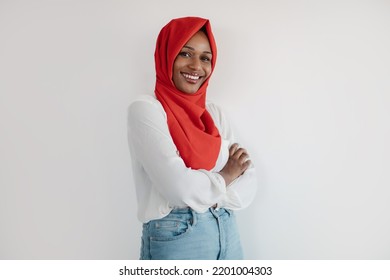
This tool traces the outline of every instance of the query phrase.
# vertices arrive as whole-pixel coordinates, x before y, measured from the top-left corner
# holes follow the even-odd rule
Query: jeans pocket
[[[157,220],[151,222],[149,230],[150,232],[150,240],[157,241],[168,241],[177,240],[182,238],[188,235],[192,230],[192,218],[188,217],[182,218],[175,217],[171,217],[167,216],[167,217]]]

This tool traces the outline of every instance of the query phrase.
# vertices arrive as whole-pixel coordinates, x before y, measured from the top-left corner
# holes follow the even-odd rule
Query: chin
[[[200,88],[194,89],[186,89],[184,88],[179,90],[186,94],[195,94],[198,90]]]
[[[198,91],[196,90],[194,91],[187,91],[184,93],[190,94],[194,94]]]
[[[196,93],[198,91],[188,91],[183,93],[190,94],[191,95]]]

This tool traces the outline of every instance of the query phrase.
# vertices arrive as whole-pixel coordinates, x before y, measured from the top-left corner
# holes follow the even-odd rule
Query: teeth
[[[186,78],[194,80],[198,80],[200,77],[199,76],[195,76],[184,73],[183,72],[183,76]]]

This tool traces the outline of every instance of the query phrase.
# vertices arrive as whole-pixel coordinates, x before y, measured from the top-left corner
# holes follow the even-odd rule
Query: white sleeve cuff
[[[215,186],[218,190],[220,192],[224,194],[226,193],[226,184],[224,178],[219,173],[215,172],[211,172],[206,170],[201,169],[197,170],[207,175],[209,178],[213,186]]]

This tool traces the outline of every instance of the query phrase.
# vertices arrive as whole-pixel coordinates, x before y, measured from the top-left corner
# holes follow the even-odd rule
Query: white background
[[[136,204],[126,132],[126,112],[128,104],[139,95],[153,93],[155,78],[153,54],[158,31],[172,18],[192,15],[210,18],[219,50],[217,66],[209,86],[208,97],[222,107],[234,125],[242,146],[247,147],[257,168],[260,187],[252,205],[237,213],[246,257],[250,259],[390,259],[390,123],[390,2],[385,0],[349,1],[345,0],[295,1],[281,0],[199,1],[51,0],[0,0],[0,259],[137,259],[139,254],[141,224],[136,220]]]

